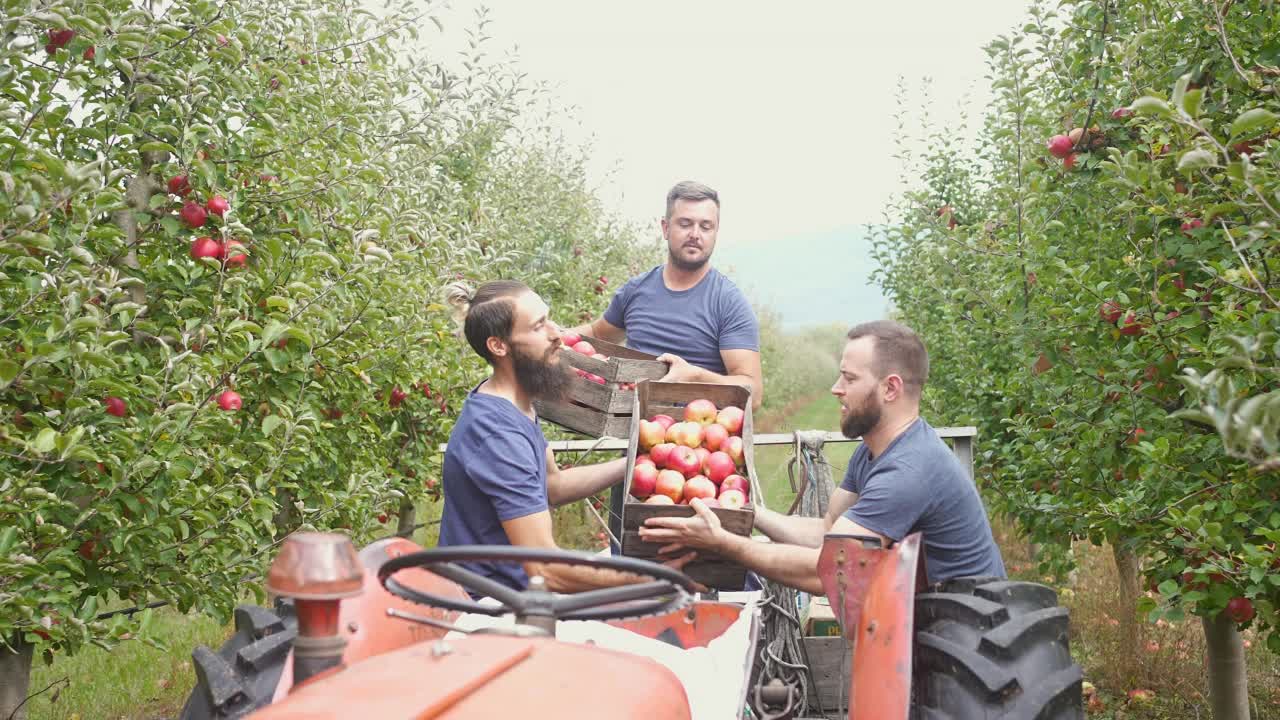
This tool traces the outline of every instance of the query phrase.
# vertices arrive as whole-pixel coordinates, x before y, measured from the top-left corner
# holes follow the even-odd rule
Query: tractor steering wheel
[[[618,556],[603,556],[568,550],[511,546],[449,546],[411,553],[388,560],[378,570],[379,581],[388,592],[415,603],[457,611],[495,616],[514,613],[517,623],[534,625],[553,633],[556,620],[610,620],[672,612],[687,606],[697,585],[684,573],[654,562]],[[483,561],[529,562],[583,566],[636,574],[652,578],[646,582],[562,595],[539,588],[540,583],[531,582],[530,590],[516,590],[453,563]],[[455,582],[470,592],[498,600],[499,606],[486,605],[475,601],[448,598],[407,587],[392,577],[396,572],[411,567],[420,568]]]

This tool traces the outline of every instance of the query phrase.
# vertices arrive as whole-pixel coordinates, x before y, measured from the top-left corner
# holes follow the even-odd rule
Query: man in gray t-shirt
[[[1005,570],[977,490],[966,472],[930,426],[919,415],[919,401],[928,373],[928,355],[922,342],[911,329],[889,320],[861,324],[850,330],[841,359],[840,375],[830,392],[840,401],[842,434],[864,441],[852,457],[844,483],[831,496],[826,519],[788,516],[757,506],[754,526],[774,542],[762,543],[724,531],[715,515],[699,500],[689,502],[698,514],[688,518],[650,518],[639,532],[645,541],[663,543],[665,553],[681,546],[707,550],[778,582],[816,594],[824,592],[816,567],[825,534],[878,536],[882,543],[899,541],[913,532],[922,532],[928,581],[933,584],[960,577],[983,576],[1005,578]]]
[[[661,227],[668,249],[667,262],[629,280],[616,292],[603,316],[573,331],[616,343],[626,342],[629,347],[654,355],[671,367],[663,381],[742,385],[751,389],[753,409],[760,406],[763,390],[758,322],[746,297],[730,279],[709,265],[717,241],[720,205],[716,191],[700,183],[681,182],[669,191]]]

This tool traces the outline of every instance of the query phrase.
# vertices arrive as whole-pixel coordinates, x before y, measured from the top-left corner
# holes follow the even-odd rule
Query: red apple
[[[1112,110],[1111,117],[1114,119],[1123,119],[1133,115],[1133,111],[1127,107],[1120,107]]]
[[[690,448],[696,448],[701,445],[703,436],[702,425],[696,422],[675,423],[668,431],[666,439],[669,441],[673,441],[678,445],[684,446]]]
[[[588,356],[594,355],[596,351],[593,345],[587,341],[582,340],[572,346],[573,350],[581,354]]]
[[[1255,614],[1254,608],[1252,603],[1248,598],[1240,597],[1234,597],[1228,603],[1226,607],[1226,614],[1233,622],[1240,623],[1244,623],[1252,620]]]
[[[1131,310],[1126,315],[1121,325],[1120,332],[1123,335],[1130,336],[1141,335],[1144,331],[1144,327]]]
[[[709,479],[701,475],[695,475],[687,480],[684,485],[682,502],[686,504],[693,498],[712,498],[716,496],[716,487]]]
[[[1135,689],[1128,692],[1128,698],[1130,703],[1137,705],[1145,705],[1154,701],[1155,697],[1155,693],[1146,689]]]
[[[711,451],[719,450],[724,441],[729,437],[729,431],[717,421],[709,425],[704,429],[703,438],[703,446]]]
[[[232,411],[241,410],[243,403],[241,396],[233,390],[226,390],[217,397],[217,405],[224,411]]]
[[[601,353],[597,352],[591,355],[592,358],[603,362],[607,362],[609,358],[605,355]]]
[[[677,446],[673,443],[665,442],[655,446],[650,450],[649,455],[656,467],[660,469],[667,467],[671,453]]]
[[[168,181],[167,186],[168,191],[172,194],[180,196],[186,196],[191,190],[188,176],[184,174],[171,177]]]
[[[695,454],[697,457],[701,474],[706,474],[706,459],[710,456],[711,452],[704,447],[700,446],[694,449]]]
[[[727,509],[739,509],[746,505],[747,500],[743,493],[737,490],[729,490],[727,491],[722,491],[718,497],[718,502],[721,507]]]
[[[84,52],[82,56],[85,61],[91,61],[95,58],[96,54],[96,46],[90,45]]]
[[[1077,156],[1073,153],[1067,155],[1063,160],[1063,166],[1064,170],[1073,170],[1076,164],[1076,160]]]
[[[651,496],[643,502],[647,504],[651,504],[672,505],[676,503],[667,495],[656,494]]]
[[[1124,312],[1123,308],[1118,304],[1112,300],[1107,300],[1099,307],[1099,314],[1100,318],[1109,323],[1114,323],[1118,321]]]
[[[664,467],[679,472],[686,478],[698,474],[701,470],[701,464],[694,449],[683,446],[677,446],[672,451]]]
[[[183,222],[192,228],[197,228],[204,225],[207,218],[207,214],[204,208],[194,202],[188,201],[184,205],[179,214]]]
[[[719,484],[721,494],[728,491],[733,490],[741,492],[745,498],[750,498],[750,490],[748,480],[740,475],[736,474],[730,474],[722,480]]]
[[[737,466],[742,466],[745,462],[745,447],[742,438],[737,436],[733,436],[728,439],[722,444],[721,449],[729,455]]]
[[[47,29],[47,36],[49,41],[45,49],[48,50],[51,46],[55,51],[64,47],[75,37],[76,31],[69,29]],[[53,54],[52,50],[49,54]]]
[[[223,217],[225,212],[230,209],[229,202],[223,196],[215,195],[208,199],[206,203],[206,209],[211,213],[219,217]]]
[[[607,381],[601,376],[589,373],[583,377],[591,382],[601,385],[606,385]]]
[[[745,414],[742,408],[734,406],[727,406],[720,410],[716,417],[716,423],[722,426],[727,430],[729,435],[741,435]]]
[[[722,481],[730,476],[735,474],[736,466],[733,460],[728,453],[722,451],[718,451],[709,454],[704,464],[708,478],[717,485],[721,485]]]
[[[664,432],[670,429],[671,426],[675,424],[675,420],[671,416],[664,414],[658,414],[648,418],[651,422],[655,422],[659,424],[664,428]]]
[[[633,471],[630,491],[633,496],[642,500],[653,494],[655,490],[660,472],[655,466],[648,464],[636,466]]]
[[[1047,146],[1050,152],[1053,156],[1061,159],[1070,155],[1074,145],[1071,140],[1067,135],[1056,135],[1047,140]]]
[[[637,455],[635,462],[636,466],[647,464],[648,465],[652,465],[656,467],[656,464],[653,460],[650,455],[642,453],[642,454]]]
[[[717,413],[717,408],[714,403],[707,399],[697,399],[692,401],[685,407],[684,418],[686,422],[695,422],[701,426],[705,426],[715,422]]]
[[[407,393],[398,387],[393,387],[390,393],[388,403],[391,408],[395,408],[399,407],[407,396]]]
[[[244,244],[237,240],[231,240],[226,243],[223,252],[226,257],[225,264],[228,267],[244,267],[247,263],[248,257],[245,253],[235,250],[238,248],[244,248]]]
[[[665,439],[665,432],[660,424],[642,419],[639,422],[638,438],[640,447],[644,450],[647,451],[658,445],[663,443]]]
[[[1191,218],[1188,220],[1183,222],[1180,227],[1183,232],[1189,234],[1193,231],[1202,228],[1204,224],[1203,221],[1198,218]]]
[[[121,398],[113,396],[109,396],[104,401],[106,413],[114,416],[122,418],[128,416],[128,407],[126,402]]]
[[[672,503],[676,503],[680,501],[682,497],[685,480],[685,476],[676,470],[663,470],[658,473],[654,490],[655,494],[667,497]]]
[[[561,342],[563,346],[571,348],[582,340],[581,335],[575,332],[569,331],[565,331],[561,333]]]
[[[224,249],[221,243],[209,237],[201,237],[194,240],[191,244],[189,251],[191,257],[198,260],[204,258],[220,259],[223,255]]]

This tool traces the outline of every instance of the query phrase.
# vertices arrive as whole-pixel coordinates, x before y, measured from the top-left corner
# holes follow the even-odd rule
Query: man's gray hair
[[[694,181],[682,181],[671,188],[667,195],[665,218],[670,219],[675,203],[679,200],[698,202],[711,199],[719,209],[720,205],[718,193],[707,185]]]

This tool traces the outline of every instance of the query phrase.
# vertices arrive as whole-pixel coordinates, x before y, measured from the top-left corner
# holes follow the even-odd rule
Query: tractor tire
[[[1084,717],[1081,688],[1083,673],[1069,653],[1068,610],[1058,605],[1056,592],[1047,586],[1025,582],[981,578],[955,580],[942,584],[937,591],[916,595],[911,718],[915,720],[1079,720]]]
[[[241,718],[258,709],[270,704],[296,635],[297,622],[292,602],[278,602],[274,610],[252,605],[239,605],[234,612],[235,633],[216,653],[206,646],[200,645],[191,653],[197,682],[180,715],[180,720],[231,720]]]

